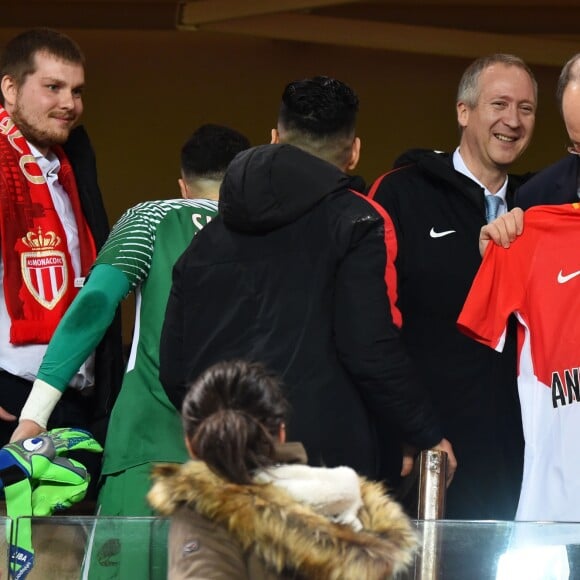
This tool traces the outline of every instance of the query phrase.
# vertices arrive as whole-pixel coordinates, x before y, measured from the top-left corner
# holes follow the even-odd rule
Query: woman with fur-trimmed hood
[[[299,443],[285,443],[285,420],[287,405],[277,379],[260,364],[235,361],[215,364],[193,383],[184,401],[182,414],[187,446],[194,460],[182,465],[160,465],[154,471],[155,483],[148,496],[151,504],[162,514],[171,516],[168,579],[200,578],[216,580],[227,579],[269,580],[274,578],[357,580],[390,578],[407,569],[413,560],[417,539],[413,526],[399,505],[387,495],[380,484],[367,481],[348,467],[318,468],[306,466],[306,453]]]

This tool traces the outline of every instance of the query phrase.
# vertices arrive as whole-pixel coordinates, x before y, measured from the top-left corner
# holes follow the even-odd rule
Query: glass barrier
[[[442,520],[415,520],[421,539],[421,547],[412,570],[401,579],[408,580],[573,580],[580,578],[580,524],[508,522],[498,521],[475,522]],[[168,520],[161,518],[125,518],[77,516],[63,516],[47,518],[31,518],[35,563],[26,580],[94,580],[109,579],[132,580],[166,580],[166,548]],[[0,524],[5,531],[1,536],[2,548],[7,553],[6,518],[2,518]],[[8,578],[5,562],[0,565],[0,579]]]
[[[8,536],[10,528],[9,527],[10,522],[9,518],[5,517],[0,517],[0,552],[6,556],[0,559],[0,579],[8,578],[8,563],[9,538]]]
[[[47,518],[30,518],[34,556],[34,564],[26,580],[102,580],[106,579],[135,580],[165,580],[167,567],[166,555],[168,520],[154,517],[126,518],[114,517],[60,516]],[[26,525],[27,518],[18,518],[16,526]]]
[[[572,580],[580,579],[580,524],[562,523],[488,521],[477,522],[440,520],[436,521],[415,521],[421,536],[421,550],[416,559],[414,570],[404,578],[416,580]]]

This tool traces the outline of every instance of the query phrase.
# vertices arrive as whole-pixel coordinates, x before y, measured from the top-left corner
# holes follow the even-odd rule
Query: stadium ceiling
[[[580,51],[580,2],[576,0],[267,0],[193,0],[186,2],[171,0],[76,0],[72,1],[50,0],[0,0],[0,28],[26,28],[34,26],[48,26],[61,29],[124,30],[173,30],[177,33],[208,31],[234,35],[244,35],[288,41],[318,43],[380,50],[472,58],[494,52],[509,52],[517,54],[531,64],[559,66],[573,54]]]

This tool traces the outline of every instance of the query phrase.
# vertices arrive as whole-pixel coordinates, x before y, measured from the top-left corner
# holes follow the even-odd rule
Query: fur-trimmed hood
[[[237,485],[225,481],[215,474],[202,461],[191,461],[183,465],[159,465],[153,471],[155,483],[148,496],[151,505],[162,515],[171,516],[186,505],[200,515],[226,529],[246,553],[253,552],[268,568],[279,573],[290,571],[308,579],[351,580],[388,578],[406,569],[412,561],[417,542],[416,532],[400,506],[385,493],[382,485],[359,478],[362,506],[357,515],[363,529],[358,532],[348,525],[334,523],[305,504],[295,500],[283,489],[273,484]]]

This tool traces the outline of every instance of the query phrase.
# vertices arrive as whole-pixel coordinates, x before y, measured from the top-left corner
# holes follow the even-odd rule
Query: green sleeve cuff
[[[60,322],[49,344],[37,377],[63,392],[71,379],[91,353],[95,350],[113,319],[118,305],[130,290],[129,281],[123,272],[112,266],[103,264],[94,267],[83,287]]]

